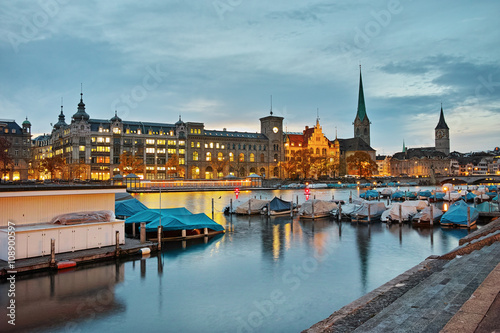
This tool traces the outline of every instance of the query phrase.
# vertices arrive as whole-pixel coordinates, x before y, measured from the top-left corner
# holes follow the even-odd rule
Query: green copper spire
[[[402,152],[405,153],[407,152],[407,147],[406,149],[404,138],[403,140],[403,147]]]
[[[365,117],[368,119],[366,112],[366,111],[363,88],[361,70],[361,64],[360,67],[360,74],[359,89],[358,102],[358,106],[356,118],[359,118],[360,121],[363,121]]]

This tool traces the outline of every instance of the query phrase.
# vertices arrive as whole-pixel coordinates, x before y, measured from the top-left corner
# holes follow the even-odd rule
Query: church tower
[[[359,86],[358,105],[356,117],[353,123],[354,127],[354,137],[363,139],[370,146],[370,122],[366,113],[366,108],[365,104],[363,88],[361,72],[361,64],[360,66],[360,77]]]
[[[448,156],[450,153],[450,145],[449,132],[449,128],[446,123],[444,116],[442,105],[441,104],[441,108],[439,121],[435,129],[435,149],[444,153]]]

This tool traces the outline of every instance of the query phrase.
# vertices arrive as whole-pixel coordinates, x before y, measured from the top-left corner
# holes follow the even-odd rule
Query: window
[[[210,142],[210,148],[214,148],[214,146],[213,142]]]
[[[155,151],[155,149],[153,148],[146,148],[146,153],[154,153]]]
[[[200,148],[200,142],[197,142],[196,145],[197,148]]]
[[[206,161],[211,161],[211,152],[207,152],[206,155]]]
[[[239,162],[244,162],[244,155],[245,154],[241,153],[239,155]]]
[[[184,165],[185,163],[185,159],[183,157],[179,157],[179,163],[180,165]]]
[[[160,145],[165,145],[166,141],[164,140],[160,140],[162,139],[158,140],[157,139],[157,144]]]
[[[191,148],[194,148],[195,144],[192,140],[191,144]]]
[[[199,156],[198,152],[194,151],[196,152],[193,152],[193,159],[194,161],[198,161],[199,160]]]
[[[234,153],[232,152],[229,153],[229,158],[230,162],[233,162],[234,160]]]
[[[83,145],[79,146],[79,151],[85,151],[85,146],[81,146]]]
[[[146,144],[153,145],[155,144],[155,140],[153,139],[146,139]]]
[[[251,153],[250,156],[250,162],[255,162],[255,157],[253,153]]]
[[[219,149],[220,148],[220,144],[218,143],[216,143],[216,148]]]
[[[220,152],[218,154],[217,160],[218,158],[218,161],[223,161],[224,157],[223,158],[223,154],[224,153]]]
[[[262,153],[260,156],[260,162],[263,162],[261,163],[265,162],[265,155]]]
[[[172,148],[168,149],[168,154],[176,154],[177,153],[176,149],[170,149]]]
[[[185,154],[185,149],[180,149],[178,150],[179,154]]]

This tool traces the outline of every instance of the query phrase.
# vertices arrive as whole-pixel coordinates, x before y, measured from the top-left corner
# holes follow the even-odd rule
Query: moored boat
[[[332,216],[332,211],[337,210],[338,206],[335,202],[322,200],[312,199],[314,200],[309,200],[303,203],[302,204],[299,210],[299,214],[300,218],[307,219],[312,219],[328,217]]]
[[[471,227],[475,225],[478,218],[479,214],[476,208],[468,206],[464,201],[460,200],[452,204],[449,208],[447,212],[443,214],[440,221],[441,225],[446,226]]]
[[[415,226],[430,226],[431,224],[430,222],[432,219],[433,225],[439,223],[440,220],[443,214],[443,212],[439,209],[432,205],[427,207],[426,207],[422,210],[413,216],[412,220],[412,224]]]
[[[364,201],[361,206],[351,213],[351,222],[371,222],[379,220],[383,212],[387,209],[383,202],[372,202]]]

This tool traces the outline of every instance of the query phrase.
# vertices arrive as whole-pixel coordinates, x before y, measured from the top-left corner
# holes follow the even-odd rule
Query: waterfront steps
[[[453,317],[500,262],[500,242],[496,242],[464,256],[458,256],[447,263],[440,270],[433,273],[362,325],[353,332],[439,332]],[[340,330],[331,329],[332,333]]]

